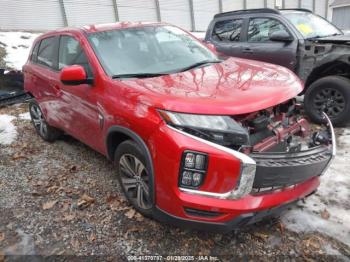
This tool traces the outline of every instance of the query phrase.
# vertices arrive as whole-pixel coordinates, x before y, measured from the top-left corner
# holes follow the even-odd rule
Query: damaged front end
[[[336,152],[336,148],[334,131],[328,116],[324,113],[325,124],[322,126],[311,126],[307,120],[300,115],[299,111],[299,107],[293,99],[286,103],[264,110],[235,118],[248,133],[249,141],[248,145],[231,145],[241,152],[247,154],[256,161],[256,171],[252,193],[255,194],[265,193],[269,191],[276,191],[291,187],[303,182],[315,176],[319,176],[323,174],[327,168]]]
[[[227,153],[240,160],[241,164],[240,177],[236,186],[230,191],[222,193],[216,193],[200,190],[198,186],[190,186],[186,183],[181,179],[180,190],[187,193],[223,199],[239,199],[248,194],[259,194],[271,191],[280,191],[295,186],[324,173],[336,152],[336,148],[334,131],[328,116],[324,115],[325,123],[321,126],[311,125],[300,113],[300,105],[293,99],[283,103],[266,109],[251,113],[232,116],[216,116],[185,114],[166,111],[159,111],[163,118],[172,129],[203,143]],[[184,162],[194,159],[193,155]]]

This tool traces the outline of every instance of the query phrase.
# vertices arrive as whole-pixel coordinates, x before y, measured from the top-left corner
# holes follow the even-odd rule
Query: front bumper
[[[192,227],[198,222],[199,229],[208,223],[214,227],[218,226],[226,229],[256,222],[259,217],[264,217],[271,210],[280,210],[278,207],[297,201],[309,195],[316,190],[319,185],[319,177],[327,167],[335,153],[335,137],[333,128],[329,120],[327,125],[331,134],[332,142],[329,146],[321,146],[296,154],[292,154],[287,157],[275,156],[272,162],[268,162],[268,154],[246,156],[238,152],[190,135],[179,130],[166,126],[161,129],[160,137],[156,137],[153,141],[161,141],[162,145],[155,145],[154,148],[165,148],[160,152],[156,152],[157,163],[163,164],[154,169],[159,171],[156,177],[157,185],[156,189],[157,219],[172,221],[178,220],[189,221]],[[178,172],[183,150],[193,150],[206,153],[210,156],[208,173],[203,186],[198,190],[178,187]],[[262,193],[256,194],[253,189],[272,186],[272,180],[282,187],[277,190],[273,190]],[[186,212],[186,209],[192,209],[214,214],[213,216],[205,216],[198,213]],[[241,220],[246,222],[236,222]]]

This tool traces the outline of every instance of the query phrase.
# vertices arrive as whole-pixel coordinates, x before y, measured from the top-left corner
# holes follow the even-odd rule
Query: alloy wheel
[[[345,110],[345,107],[346,103],[345,98],[342,93],[337,90],[333,88],[324,88],[320,90],[319,90],[315,96],[313,102],[314,102],[314,106],[320,113],[324,112],[331,118],[335,118]]]
[[[129,154],[125,154],[120,157],[119,163],[119,169],[121,181],[125,191],[133,202],[137,204],[139,208],[146,209],[151,209],[152,205],[150,197],[149,178],[148,172],[144,165],[136,156]]]
[[[41,136],[45,137],[47,133],[47,125],[43,115],[40,108],[37,105],[33,104],[30,109],[31,113],[32,120],[36,129],[40,134]]]

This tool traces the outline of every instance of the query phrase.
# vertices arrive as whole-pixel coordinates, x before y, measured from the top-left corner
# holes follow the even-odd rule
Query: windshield
[[[326,20],[318,16],[311,13],[297,11],[293,12],[289,11],[282,12],[286,18],[291,22],[306,39],[312,38],[316,38],[330,36],[339,34],[343,34],[338,29]]]
[[[142,27],[123,29],[93,33],[89,35],[90,42],[106,73],[112,77],[124,76],[127,77],[136,77],[136,75],[153,76],[151,75],[173,73],[187,70],[194,67],[218,61],[216,55],[194,38],[182,30],[172,26],[145,26]]]

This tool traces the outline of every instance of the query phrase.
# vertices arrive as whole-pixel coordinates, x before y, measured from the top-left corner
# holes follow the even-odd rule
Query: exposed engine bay
[[[235,117],[235,120],[240,122],[243,128],[247,131],[248,141],[247,145],[243,145],[237,149],[245,154],[260,152],[286,152],[293,153],[308,149],[322,144],[327,145],[331,142],[331,134],[326,130],[320,130],[320,128],[312,127],[306,119],[301,116],[300,111],[300,105],[293,99],[283,104],[264,110],[238,117],[240,118]]]

